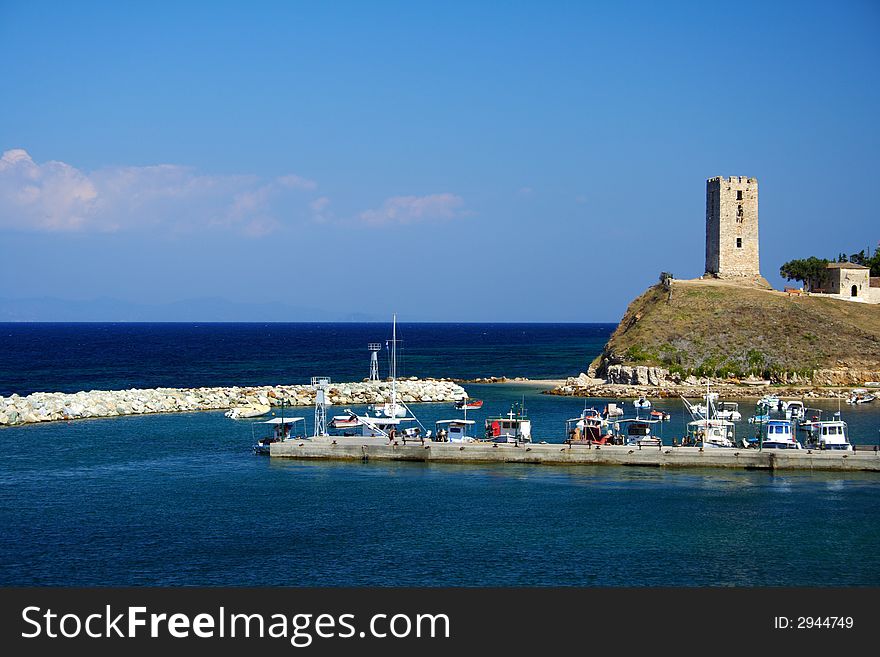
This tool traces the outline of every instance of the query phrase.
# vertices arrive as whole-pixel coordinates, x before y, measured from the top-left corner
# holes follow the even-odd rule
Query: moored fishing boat
[[[352,414],[348,415],[335,416],[331,419],[329,427],[332,429],[340,430],[344,431],[355,428],[361,425],[361,424],[356,415]]]
[[[805,407],[803,402],[799,400],[791,400],[789,401],[782,401],[782,411],[783,411],[786,419],[795,420],[803,419],[805,415]]]
[[[619,407],[616,403],[608,403],[604,409],[602,414],[606,419],[610,418],[621,417],[625,414],[621,404]]]
[[[651,403],[644,395],[633,401],[633,405],[638,409],[649,409],[653,406]]]
[[[568,444],[605,444],[611,439],[610,422],[606,419],[595,409],[584,409],[579,417],[566,420],[566,435]]]
[[[267,404],[252,404],[250,405],[235,407],[231,408],[225,412],[225,416],[231,419],[246,419],[263,416],[270,412],[271,406]]]
[[[715,417],[720,419],[734,421],[738,421],[743,419],[738,407],[738,403],[734,402],[719,402],[716,407]]]
[[[652,433],[652,430],[662,423],[660,420],[656,420],[640,418],[631,418],[629,419],[622,419],[614,422],[613,427],[613,443],[618,444],[645,447],[645,446],[658,447],[662,446],[662,438]]]
[[[875,400],[876,396],[864,388],[857,388],[852,390],[849,396],[846,400],[847,403],[852,404],[862,404],[871,402]]]
[[[757,404],[765,407],[769,410],[780,410],[780,399],[777,395],[773,394],[767,394],[758,401]]]
[[[398,438],[422,440],[428,432],[423,433],[424,428],[405,403],[397,396],[397,344],[396,313],[392,321],[391,360],[390,372],[391,382],[391,398],[389,402],[368,406],[368,410],[374,411],[376,415],[358,415],[347,408],[345,416],[335,416],[330,423],[330,428],[344,430],[346,435],[356,434],[359,428],[360,435],[364,437],[385,437],[392,441]],[[420,427],[401,427],[406,422],[416,422]],[[330,379],[324,379],[328,384]],[[316,426],[320,423],[316,419]],[[316,396],[316,408],[318,404]]]
[[[849,441],[847,433],[847,423],[841,420],[833,420],[831,421],[821,421],[814,423],[805,442],[806,448],[825,450],[830,450],[853,451],[853,447]]]
[[[761,435],[761,440],[757,442],[757,446],[763,449],[802,449],[802,447],[794,435],[792,421],[778,419],[767,422]]]
[[[695,419],[687,424],[687,433],[682,446],[716,447],[721,448],[730,448],[735,447],[735,423],[729,420],[718,418],[703,419]]]
[[[531,442],[531,422],[527,415],[524,407],[520,403],[515,402],[506,416],[489,417],[485,421],[485,438],[493,442],[510,443]]]
[[[408,411],[401,405],[390,403],[385,403],[383,404],[372,404],[367,407],[369,411],[374,413],[376,417],[383,417],[387,418],[394,417],[405,417]]]
[[[293,432],[293,426],[299,422],[303,422],[303,437],[305,433],[305,418],[301,417],[294,417],[290,418],[280,417],[276,417],[262,422],[254,423],[254,426],[258,424],[270,426],[272,430],[269,435],[255,440],[253,447],[254,453],[260,455],[270,455],[270,444],[290,439]]]
[[[476,442],[477,439],[469,434],[471,429],[475,425],[475,420],[461,419],[449,419],[445,420],[438,420],[435,424],[436,433],[433,439],[439,442],[462,443]]]
[[[471,399],[466,397],[455,402],[454,405],[455,408],[461,410],[477,410],[482,408],[483,404],[483,400]]]

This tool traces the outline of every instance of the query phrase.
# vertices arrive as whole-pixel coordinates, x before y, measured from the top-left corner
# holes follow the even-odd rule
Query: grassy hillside
[[[602,371],[601,364],[658,365],[679,373],[722,377],[755,375],[775,379],[782,373],[808,375],[818,369],[846,368],[864,370],[880,370],[880,306],[817,297],[790,297],[784,293],[752,287],[739,287],[724,281],[673,281],[670,294],[659,285],[651,288],[632,302],[595,365]]]

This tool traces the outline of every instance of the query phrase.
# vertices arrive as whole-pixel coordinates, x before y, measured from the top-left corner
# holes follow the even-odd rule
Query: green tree
[[[812,256],[808,258],[792,260],[783,264],[780,270],[780,275],[787,280],[793,280],[800,281],[809,285],[816,281],[821,280],[829,262],[827,259],[822,259]]]
[[[875,277],[880,277],[880,248],[875,250],[873,257],[867,258],[863,265],[870,267],[870,276]]]
[[[850,255],[849,258],[849,262],[857,265],[867,266],[868,259],[865,254],[864,249],[858,253]]]

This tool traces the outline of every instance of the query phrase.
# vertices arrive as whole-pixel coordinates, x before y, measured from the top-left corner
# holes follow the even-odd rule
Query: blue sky
[[[408,321],[617,321],[630,300],[667,269],[683,279],[703,273],[705,179],[717,175],[751,175],[759,178],[762,270],[779,287],[778,266],[793,257],[835,255],[878,245],[880,218],[875,203],[880,157],[880,2],[595,3],[393,2],[0,2],[0,276],[7,305],[21,299],[112,300],[174,306],[185,320],[186,300],[212,298],[234,302],[242,320],[261,320],[264,304],[290,305],[290,321],[318,319],[312,310],[385,319],[393,310]]]

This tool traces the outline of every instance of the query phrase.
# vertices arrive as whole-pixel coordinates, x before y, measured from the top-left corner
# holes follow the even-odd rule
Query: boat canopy
[[[471,425],[475,424],[475,420],[453,419],[447,420],[439,420],[434,424],[439,425],[455,424],[460,425]]]
[[[301,417],[289,418],[273,418],[272,419],[259,422],[259,423],[264,424],[272,424],[276,425],[285,424],[291,424],[302,421],[304,422],[305,418]]]

